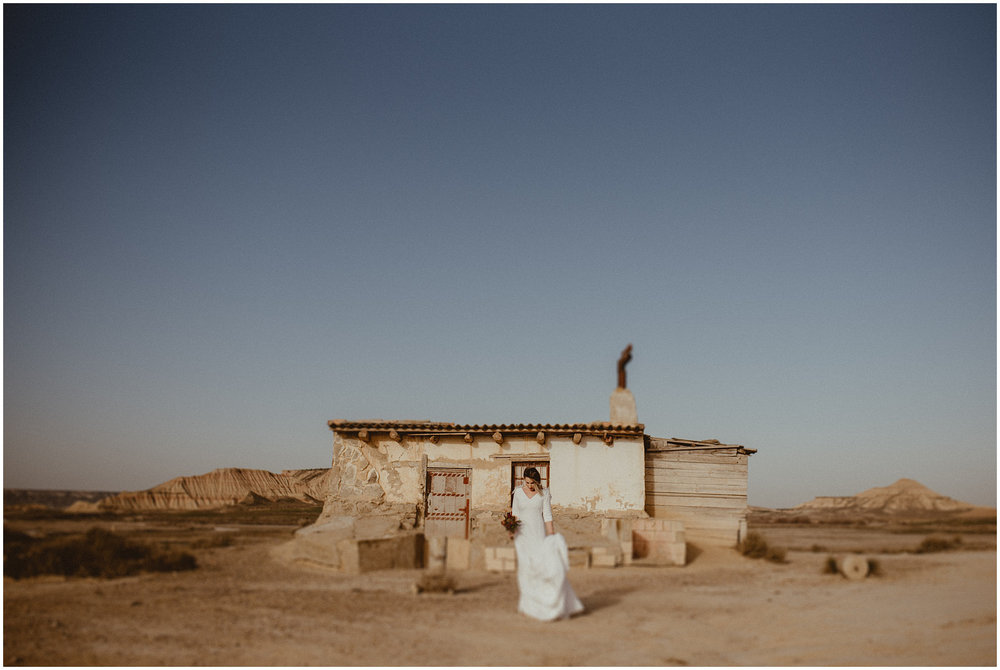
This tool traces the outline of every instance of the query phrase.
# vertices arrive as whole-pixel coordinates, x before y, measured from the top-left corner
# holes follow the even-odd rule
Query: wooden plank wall
[[[678,520],[684,523],[687,541],[697,544],[729,547],[736,545],[740,538],[740,528],[745,528],[747,505],[748,455],[738,446],[721,446],[717,448],[702,446],[686,448],[648,448],[646,455],[646,511],[651,517]]]

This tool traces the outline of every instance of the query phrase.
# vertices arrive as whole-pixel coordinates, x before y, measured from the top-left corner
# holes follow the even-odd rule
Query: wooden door
[[[468,538],[469,526],[469,469],[436,469],[428,468],[427,472],[425,518],[425,535],[431,537],[453,537]]]

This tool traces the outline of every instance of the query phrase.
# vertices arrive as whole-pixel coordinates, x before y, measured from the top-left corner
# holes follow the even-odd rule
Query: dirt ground
[[[830,550],[891,547],[890,539],[870,533],[844,538],[829,530],[782,528],[771,534],[792,548],[822,544],[823,550],[789,550],[786,565],[744,558],[729,550],[704,551],[686,566],[571,570],[570,578],[587,611],[571,620],[541,624],[516,613],[517,586],[513,574],[458,573],[458,591],[453,594],[413,594],[420,571],[391,571],[346,575],[277,560],[273,551],[288,539],[272,531],[226,546],[197,550],[200,568],[191,572],[143,575],[110,580],[38,578],[4,582],[4,665],[279,666],[608,666],[852,666],[996,666],[996,535],[981,549],[928,554],[868,553],[879,562],[883,575],[855,582],[821,572]],[[905,539],[913,547],[921,537]]]

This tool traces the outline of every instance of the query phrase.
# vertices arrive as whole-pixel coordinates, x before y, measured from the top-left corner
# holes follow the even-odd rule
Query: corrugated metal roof
[[[331,430],[342,432],[362,430],[377,431],[385,431],[392,430],[423,434],[474,433],[492,433],[497,431],[511,433],[560,432],[570,433],[574,432],[632,434],[639,435],[644,434],[644,424],[624,425],[617,425],[606,422],[563,424],[459,424],[450,422],[369,420],[357,421],[336,419],[327,422]]]

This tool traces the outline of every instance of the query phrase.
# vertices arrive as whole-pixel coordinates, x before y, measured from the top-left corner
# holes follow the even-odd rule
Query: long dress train
[[[562,534],[546,535],[544,523],[552,520],[551,504],[548,489],[529,498],[519,486],[513,494],[512,512],[521,522],[517,529],[514,540],[517,557],[517,577],[520,594],[518,610],[526,615],[544,621],[566,618],[584,609],[568,581],[567,574],[569,567],[567,546]]]

